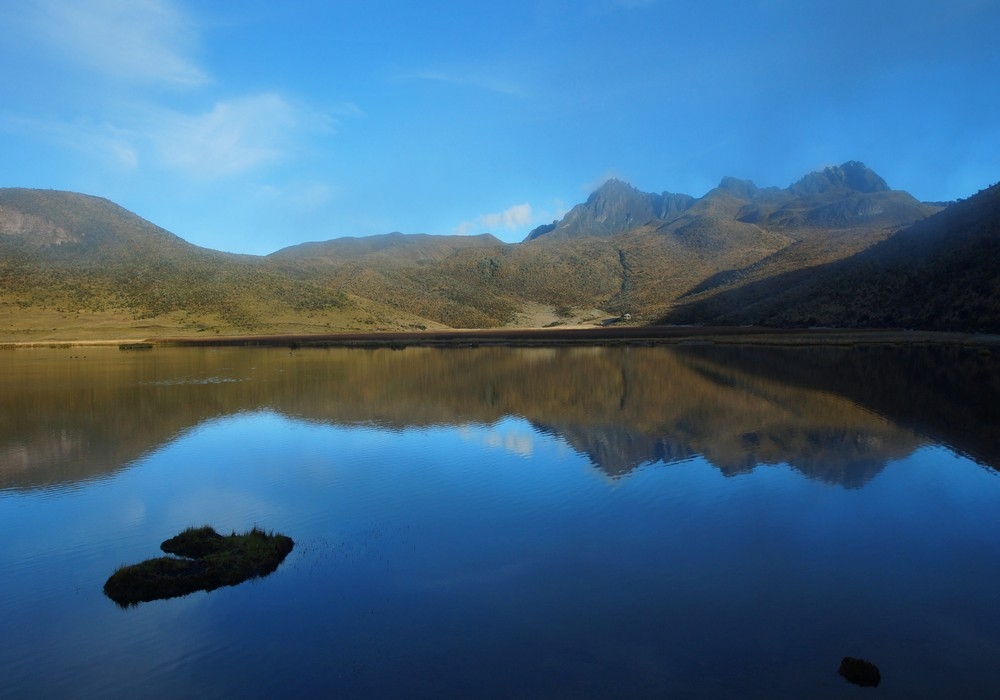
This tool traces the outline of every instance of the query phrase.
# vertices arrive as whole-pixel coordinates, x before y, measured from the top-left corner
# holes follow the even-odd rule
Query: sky
[[[4,36],[0,52],[0,187],[52,188],[101,195],[201,247],[263,255],[296,243],[392,232],[446,234],[492,233],[504,241],[521,241],[536,225],[553,222],[611,176],[645,191],[703,195],[727,175],[784,188],[807,173],[850,160],[861,160],[890,184],[928,202],[966,197],[1000,179],[999,1],[991,0],[509,0],[503,3],[374,0],[0,0]]]

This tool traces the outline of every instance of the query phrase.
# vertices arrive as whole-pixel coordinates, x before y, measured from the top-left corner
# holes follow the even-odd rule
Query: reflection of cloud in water
[[[468,442],[479,443],[490,449],[502,449],[523,458],[531,458],[535,453],[534,434],[531,430],[524,430],[517,427],[498,425],[485,429],[480,429],[476,426],[465,425],[457,427],[457,432],[462,439]]]

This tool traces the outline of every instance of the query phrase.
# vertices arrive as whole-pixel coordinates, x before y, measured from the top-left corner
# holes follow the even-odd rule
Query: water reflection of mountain
[[[682,442],[672,440],[666,436],[649,436],[620,427],[607,426],[549,425],[533,423],[533,427],[540,432],[562,439],[575,451],[588,457],[592,464],[613,478],[620,477],[645,464],[660,462],[668,463],[682,461],[696,456],[690,446]]]
[[[887,450],[885,435],[875,431],[860,431],[831,428],[827,430],[806,430],[800,435],[781,434],[769,431],[765,438],[759,431],[738,436],[736,457],[724,463],[713,462],[727,477],[749,472],[758,466],[788,462],[806,476],[851,488],[863,486],[880,471],[888,459],[903,457],[915,447],[913,435],[904,432],[899,444]],[[543,432],[561,437],[576,451],[587,456],[594,465],[613,478],[620,477],[645,464],[683,461],[698,455],[689,442],[662,437],[652,437],[634,433],[624,429],[604,428],[593,429],[579,426],[536,426]],[[763,440],[776,444],[801,443],[797,456],[779,458],[760,448]]]
[[[809,476],[846,486],[861,486],[890,460],[905,456],[925,440],[917,435],[936,437],[996,468],[998,451],[984,410],[992,410],[998,391],[993,357],[943,348],[801,349],[702,346],[677,348],[445,349],[369,350],[161,349],[139,354],[107,349],[12,351],[0,375],[0,488],[31,488],[97,477],[119,469],[206,420],[248,411],[273,410],[294,418],[343,425],[421,426],[494,422],[505,416],[519,416],[564,440],[611,476],[622,476],[645,462],[672,462],[701,454],[726,474],[739,474],[762,464],[788,463]]]
[[[810,390],[836,393],[935,442],[943,443],[985,465],[1000,471],[1000,431],[996,430],[1000,397],[1000,351],[995,347],[979,347],[956,345],[900,345],[882,344],[851,347],[821,347],[801,348],[716,346],[695,348],[677,347],[677,353],[693,360],[736,369]]]

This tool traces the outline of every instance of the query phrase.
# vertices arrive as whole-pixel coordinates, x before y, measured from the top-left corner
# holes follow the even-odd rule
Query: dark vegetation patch
[[[104,593],[119,606],[128,607],[143,602],[182,596],[201,590],[210,591],[223,586],[234,586],[252,578],[267,576],[277,568],[294,546],[293,540],[284,535],[265,532],[256,527],[245,533],[221,536],[210,526],[189,528],[178,535],[163,542],[160,547],[166,553],[174,556],[154,558],[135,565],[119,567],[104,584]]]

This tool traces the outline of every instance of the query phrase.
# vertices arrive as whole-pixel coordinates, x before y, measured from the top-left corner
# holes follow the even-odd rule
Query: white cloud
[[[183,171],[193,176],[210,179],[237,175],[249,170],[279,161],[288,156],[294,148],[294,135],[302,123],[301,112],[279,95],[272,93],[218,102],[206,113],[194,116],[175,113],[163,113],[155,126],[152,135],[162,160],[168,167]]]
[[[146,83],[192,86],[207,83],[209,78],[190,56],[197,34],[192,22],[169,0],[41,0],[32,18],[34,30],[55,54],[64,56],[75,64],[116,79]]]
[[[527,225],[532,221],[532,210],[529,204],[525,203],[515,205],[497,214],[488,214],[481,217],[485,225],[492,227],[500,227],[508,229],[513,229]]]
[[[135,169],[143,165],[157,165],[200,180],[213,180],[231,177],[295,158],[304,153],[305,138],[332,131],[338,120],[303,105],[295,104],[277,93],[264,93],[216,102],[204,113],[186,113],[160,107],[137,105],[119,108],[115,122],[86,120],[60,121],[0,113],[0,131],[25,134],[65,149],[76,151],[113,168]],[[308,203],[319,207],[331,193],[314,188],[308,192]],[[355,109],[334,107],[338,113],[355,114]]]
[[[503,229],[509,231],[513,231],[530,225],[534,219],[530,204],[525,203],[512,206],[502,212],[484,214],[471,221],[463,221],[454,230],[455,235],[466,235],[491,230]]]

